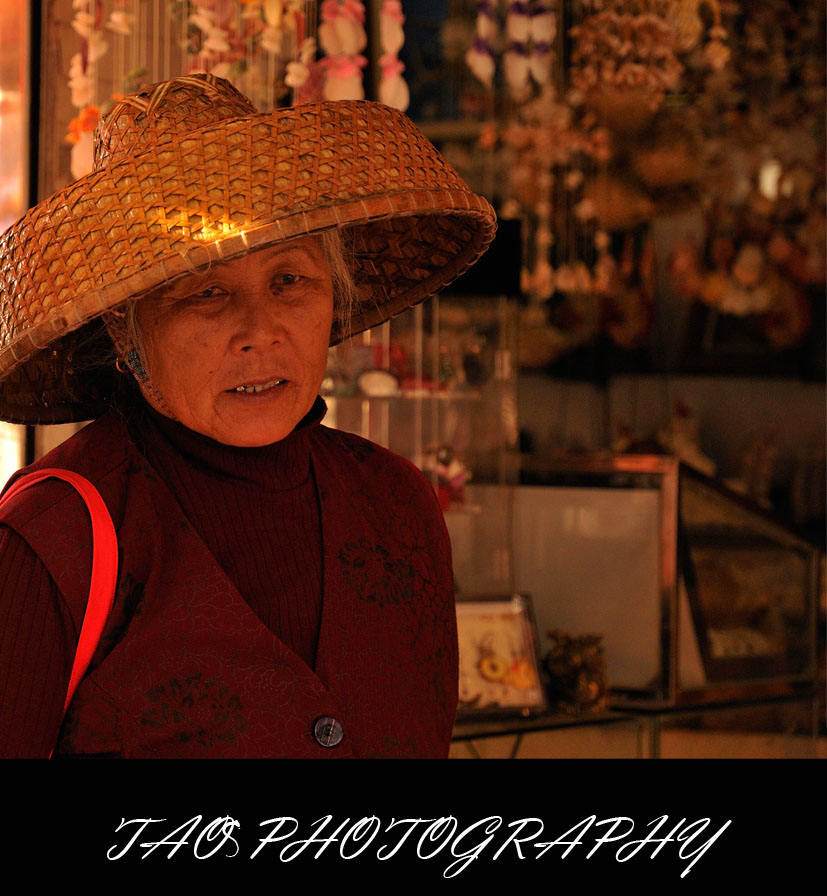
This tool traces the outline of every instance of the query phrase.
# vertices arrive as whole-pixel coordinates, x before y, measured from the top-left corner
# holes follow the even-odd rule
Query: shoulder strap
[[[58,478],[71,484],[79,493],[87,505],[92,525],[92,571],[89,598],[82,623],[77,649],[64,706],[64,715],[68,708],[75,691],[88,668],[103,631],[106,620],[113,604],[117,579],[118,555],[116,533],[106,505],[96,488],[84,477],[68,470],[53,468],[45,468],[23,476],[16,480],[0,498],[0,506],[27,488],[47,478]]]

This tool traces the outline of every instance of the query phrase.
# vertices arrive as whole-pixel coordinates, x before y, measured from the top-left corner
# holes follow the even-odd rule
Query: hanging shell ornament
[[[410,103],[410,95],[408,86],[402,75],[405,68],[398,55],[404,44],[404,31],[403,26],[405,21],[400,0],[384,0],[380,12],[380,44],[383,52],[379,59],[380,76],[379,89],[379,100],[383,103],[404,112]]]
[[[322,48],[328,56],[346,55],[351,56],[361,53],[367,47],[367,37],[364,26],[365,12],[363,5],[353,0],[342,2],[338,0],[326,0],[322,5],[321,15],[323,20],[318,29],[317,37]]]
[[[496,67],[493,46],[497,38],[497,27],[494,15],[492,0],[479,0],[477,7],[477,15],[475,25],[475,40],[466,53],[465,58],[466,63],[474,76],[488,88],[492,88]]]

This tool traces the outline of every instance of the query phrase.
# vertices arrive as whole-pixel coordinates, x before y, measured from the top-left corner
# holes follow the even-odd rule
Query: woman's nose
[[[283,340],[284,334],[284,325],[283,316],[277,302],[263,291],[253,288],[246,288],[238,292],[235,304],[234,329],[231,345],[232,350],[245,351],[266,348]]]

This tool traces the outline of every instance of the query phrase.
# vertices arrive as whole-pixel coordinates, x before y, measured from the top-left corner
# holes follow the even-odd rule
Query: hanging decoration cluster
[[[583,18],[569,30],[575,44],[571,60],[571,85],[585,93],[598,89],[633,90],[642,94],[653,109],[658,107],[667,93],[678,88],[684,69],[681,56],[693,50],[702,38],[704,29],[700,9],[707,6],[713,21],[708,30],[709,40],[703,50],[707,63],[715,70],[721,70],[729,58],[729,51],[724,42],[727,34],[721,23],[721,11],[718,0],[582,0]]]
[[[170,8],[170,15],[177,16],[184,34],[183,45],[186,58],[182,73],[209,72],[232,81],[261,109],[282,105],[292,89],[294,99],[304,88],[310,77],[309,63],[316,55],[315,41],[308,23],[313,5],[305,0],[176,0]]]
[[[318,29],[318,38],[322,56],[320,63],[324,74],[322,92],[323,98],[329,100],[357,100],[365,98],[364,73],[368,61],[364,54],[367,43],[365,7],[361,0],[324,0],[321,6],[321,23]],[[409,90],[402,76],[404,65],[397,57],[404,43],[404,16],[400,0],[383,0],[379,12],[379,42],[382,53],[379,59],[379,101],[404,111],[409,103]]]
[[[692,133],[695,146],[701,147],[704,185],[701,226],[694,233],[675,236],[667,265],[669,287],[697,319],[704,321],[705,346],[715,346],[717,320],[743,321],[743,329],[753,341],[795,358],[795,368],[806,360],[818,341],[827,277],[827,173],[824,165],[827,86],[825,79],[825,4],[799,4],[794,0],[749,7],[748,28],[732,30],[732,58],[725,76],[717,79],[714,88],[698,94],[690,115],[683,115],[681,125]]]
[[[187,13],[187,50],[191,57],[189,73],[196,71],[209,71],[221,77],[228,77],[247,70],[256,57],[265,59],[264,54],[281,58],[287,47],[299,44],[304,36],[304,3],[300,0],[242,0],[238,2],[202,0],[180,4],[181,13]]]
[[[730,57],[718,0],[539,0],[477,0],[474,39],[464,58],[472,74],[487,90],[498,120],[485,127],[485,144],[506,159],[507,183],[501,190],[502,214],[522,220],[524,244],[522,290],[529,299],[522,323],[525,345],[537,348],[538,366],[604,334],[624,350],[642,345],[652,321],[654,264],[651,243],[632,234],[653,215],[654,204],[646,194],[616,175],[613,165],[623,152],[623,137],[639,122],[646,126],[669,92],[681,89],[686,55],[718,73]],[[563,34],[568,46],[565,70],[556,63]]]
[[[570,67],[571,86],[585,92],[601,86],[645,91],[654,107],[659,104],[666,92],[677,88],[683,69],[680,56],[691,51],[702,41],[704,29],[701,10],[706,8],[711,19],[703,52],[709,66],[718,72],[727,64],[730,54],[725,42],[727,34],[721,23],[721,8],[718,0],[580,0],[571,5],[579,20],[569,30],[573,45]],[[542,88],[551,80],[552,47],[557,33],[558,12],[554,0],[478,0],[476,7],[475,40],[466,53],[466,62],[473,74],[487,87],[494,87],[498,58],[501,62],[505,85],[515,98],[525,99],[531,82]]]

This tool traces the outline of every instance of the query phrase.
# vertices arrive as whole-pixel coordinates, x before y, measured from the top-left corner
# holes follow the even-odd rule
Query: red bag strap
[[[118,561],[117,538],[109,512],[97,489],[83,476],[67,470],[55,468],[45,468],[21,477],[13,483],[0,499],[0,506],[22,491],[47,478],[58,478],[71,484],[79,493],[87,505],[92,525],[92,571],[89,597],[83,619],[76,653],[64,706],[64,715],[77,687],[87,670],[101,637],[105,623],[114,601],[117,578]]]

